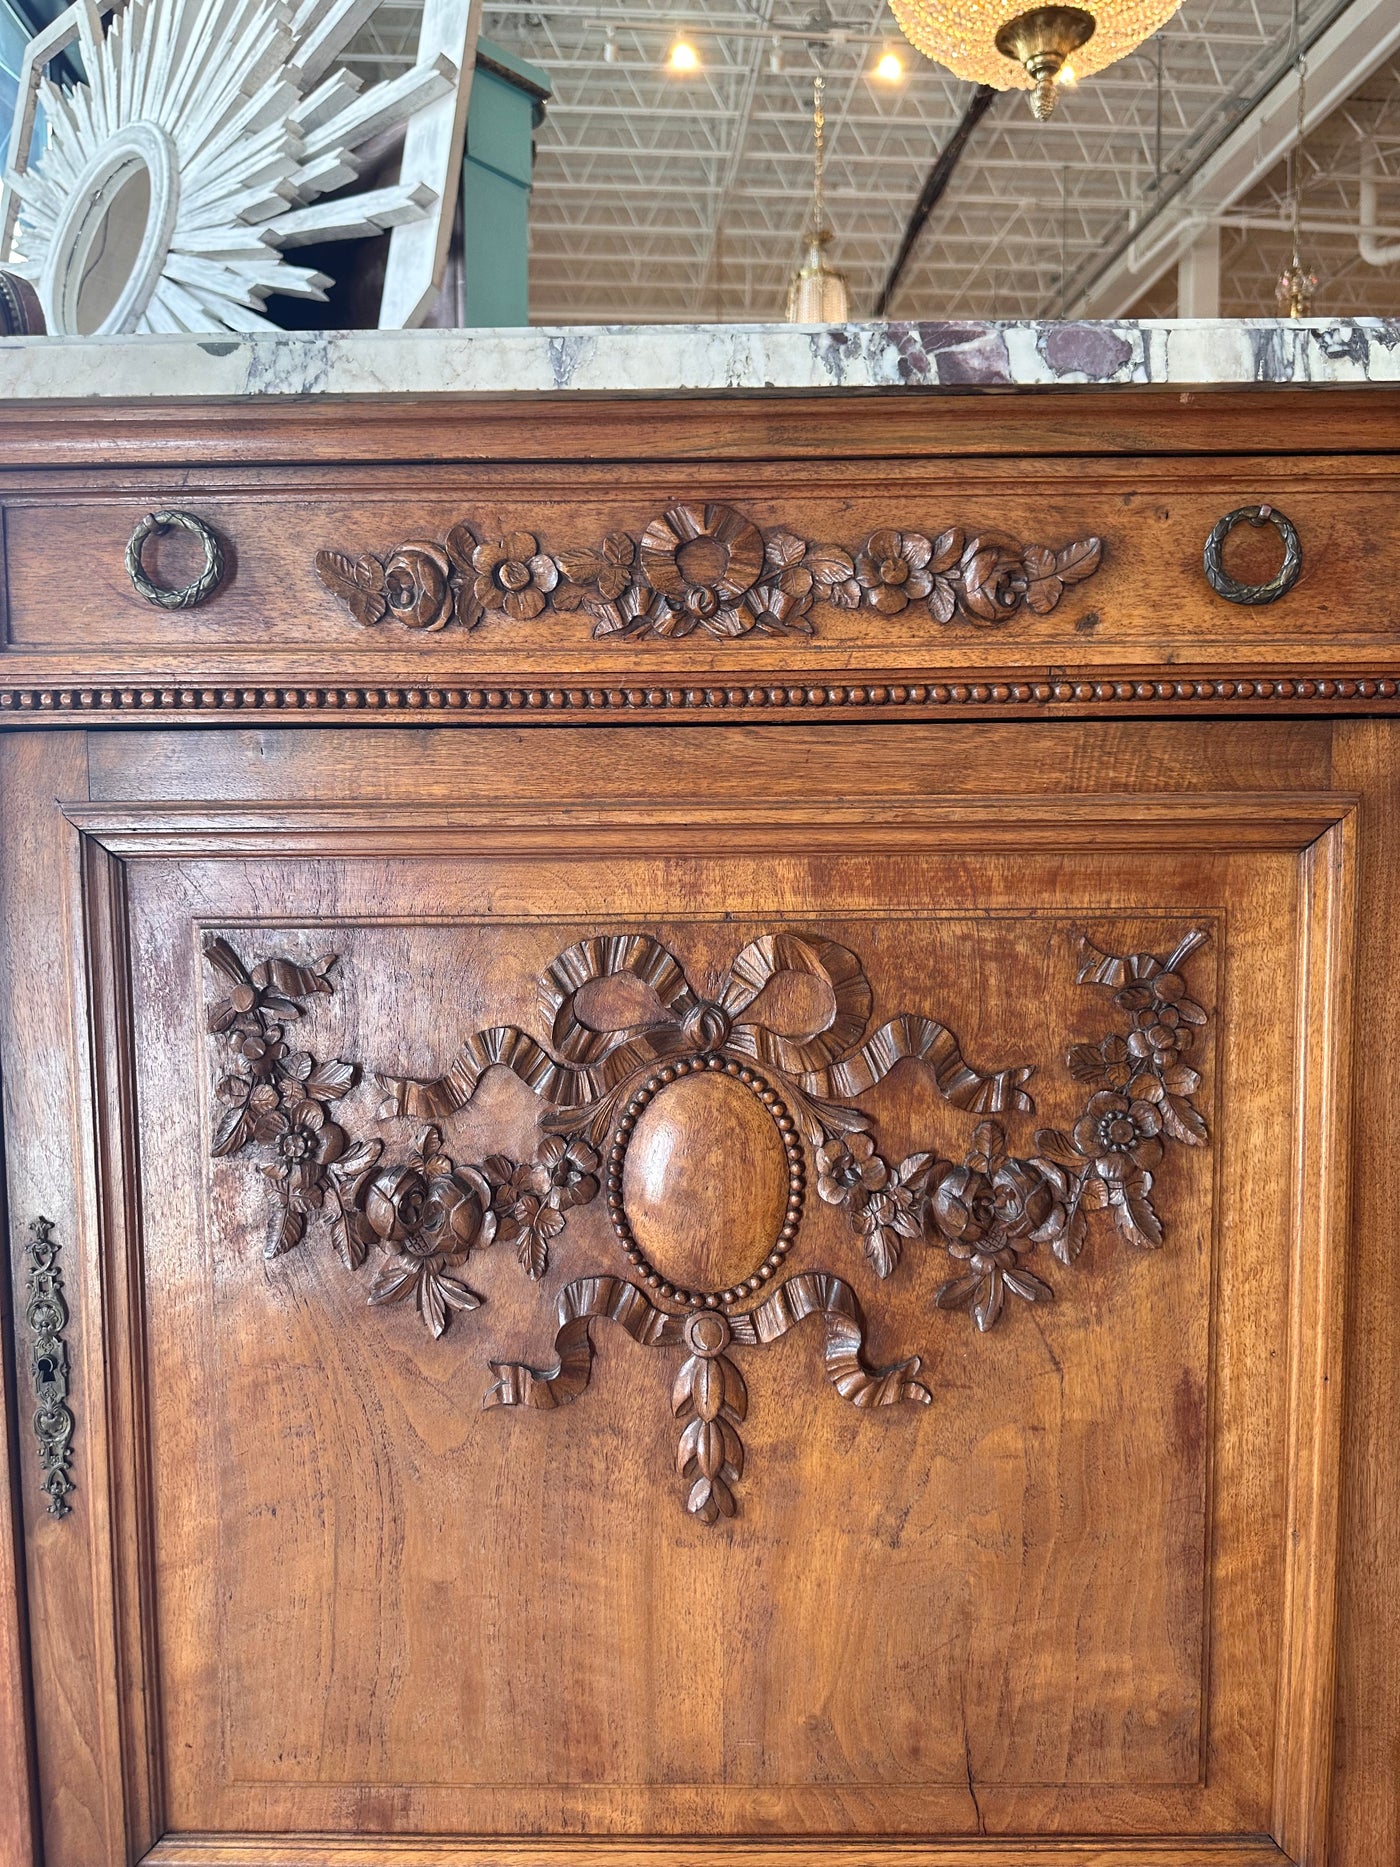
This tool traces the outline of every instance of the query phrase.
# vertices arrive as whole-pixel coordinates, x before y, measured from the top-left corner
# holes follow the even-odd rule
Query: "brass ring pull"
[[[1274,602],[1289,592],[1297,581],[1302,567],[1302,548],[1296,529],[1284,515],[1266,504],[1240,508],[1225,515],[1214,526],[1204,547],[1204,571],[1211,588],[1224,599],[1235,604],[1255,606]],[[1284,543],[1284,562],[1272,580],[1261,584],[1241,583],[1223,569],[1222,556],[1224,542],[1237,525],[1244,522],[1256,527],[1269,523],[1275,527]]]
[[[137,525],[126,548],[125,560],[127,572],[137,593],[150,603],[170,610],[191,608],[205,601],[218,587],[225,573],[225,560],[223,548],[215,532],[197,516],[180,510],[151,513]],[[187,586],[172,589],[155,583],[147,574],[142,563],[142,549],[147,538],[174,529],[183,530],[199,538],[203,544],[205,564],[199,576]]]

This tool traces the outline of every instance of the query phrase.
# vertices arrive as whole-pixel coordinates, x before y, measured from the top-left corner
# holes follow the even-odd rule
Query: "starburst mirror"
[[[0,251],[36,286],[51,333],[73,335],[263,328],[265,299],[273,293],[321,299],[330,279],[286,257],[298,246],[392,231],[381,326],[411,325],[435,286],[455,204],[466,94],[480,8],[443,1],[424,8],[416,62],[400,75],[368,87],[336,62],[366,14],[362,0],[120,0],[115,6],[77,0],[28,46],[0,202]],[[354,192],[364,145],[398,128],[405,132],[400,178],[392,185]],[[80,61],[84,82],[61,88],[45,69],[70,47]]]

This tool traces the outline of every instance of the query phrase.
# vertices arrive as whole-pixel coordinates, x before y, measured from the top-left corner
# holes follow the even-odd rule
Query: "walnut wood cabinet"
[[[1384,1867],[1400,1858],[1400,1484],[1392,1424],[1400,1348],[1394,1064],[1400,877],[1400,425],[1388,391],[574,403],[413,401],[6,411],[0,723],[0,1023],[8,1242],[0,1653],[0,1855],[17,1867],[512,1867],[847,1863],[847,1867]]]

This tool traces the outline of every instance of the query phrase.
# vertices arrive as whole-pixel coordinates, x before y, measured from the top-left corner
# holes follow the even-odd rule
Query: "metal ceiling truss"
[[[935,153],[962,117],[973,89],[905,47],[883,0],[695,0],[693,5],[622,6],[560,0],[533,9],[485,0],[483,34],[547,70],[555,91],[540,132],[532,215],[531,318],[540,323],[761,320],[779,317],[808,205],[811,168],[811,79],[820,66],[827,78],[827,203],[838,237],[833,257],[850,278],[854,312],[868,315]],[[977,130],[904,275],[890,312],[901,317],[1033,317],[1079,303],[1109,251],[1152,221],[1163,201],[1228,138],[1289,65],[1294,0],[1186,0],[1182,10],[1148,46],[1066,95],[1049,124],[1036,124],[1021,93],[998,98]],[[389,71],[417,44],[418,0],[382,0],[351,49],[355,62]],[[670,41],[682,29],[700,51],[701,71],[682,78],[664,68]],[[1301,32],[1310,41],[1337,15],[1340,0],[1300,0]],[[897,87],[876,82],[872,68],[882,47],[900,50],[908,73]],[[1240,308],[1259,314],[1273,308],[1267,267],[1236,267],[1259,301]],[[1226,254],[1255,235],[1226,229]]]

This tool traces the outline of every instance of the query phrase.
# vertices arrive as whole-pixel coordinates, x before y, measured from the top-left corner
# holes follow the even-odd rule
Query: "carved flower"
[[[579,1136],[567,1138],[551,1135],[542,1140],[536,1160],[546,1185],[545,1204],[561,1210],[589,1203],[599,1193],[599,1182],[596,1176],[599,1160],[598,1152]]]
[[[415,1298],[422,1319],[436,1337],[444,1332],[451,1311],[475,1309],[482,1300],[450,1272],[466,1260],[473,1248],[490,1244],[496,1232],[496,1216],[491,1209],[491,1188],[482,1174],[474,1167],[458,1167],[441,1150],[441,1134],[431,1127],[424,1135],[410,1165],[381,1172],[369,1185],[364,1211],[376,1233],[392,1251],[389,1262],[376,1277],[368,1299],[373,1305]]]
[[[933,587],[933,577],[928,568],[933,554],[932,542],[922,534],[880,530],[871,535],[864,549],[855,558],[856,579],[865,593],[867,604],[887,616],[901,613],[911,601],[928,597]]]
[[[455,611],[454,593],[451,586],[452,567],[447,554],[441,547],[426,543],[408,543],[398,547],[384,562],[384,588],[390,613],[401,625],[414,630],[439,631],[451,621]]]
[[[649,526],[640,544],[641,569],[651,587],[666,598],[677,618],[676,635],[685,635],[698,625],[717,636],[744,635],[754,626],[738,602],[755,584],[765,567],[765,546],[758,528],[728,505],[676,506]]]
[[[322,1103],[303,1098],[288,1108],[267,1111],[258,1117],[258,1138],[274,1139],[279,1159],[268,1171],[284,1185],[287,1208],[297,1213],[317,1209],[323,1204],[325,1183],[323,1169],[341,1157],[348,1141],[345,1131],[330,1119]]]
[[[771,635],[810,634],[814,631],[810,616],[815,594],[815,579],[810,571],[799,565],[785,569],[774,579],[765,581],[747,592],[744,601],[753,616],[753,627],[762,633]]]
[[[535,536],[524,532],[510,534],[494,543],[482,543],[472,551],[471,562],[476,573],[475,596],[487,609],[503,611],[514,620],[525,621],[539,616],[545,609],[548,595],[559,583],[559,571],[553,559],[540,551]]]
[[[1035,1162],[1006,1158],[1004,1135],[996,1124],[979,1125],[965,1163],[944,1173],[930,1203],[934,1221],[950,1255],[965,1266],[963,1273],[941,1285],[934,1298],[939,1307],[969,1308],[979,1330],[989,1329],[1001,1314],[1007,1290],[1026,1301],[1050,1300],[1052,1288],[1026,1269],[1021,1260],[1041,1242],[1062,1233],[1067,1218],[1058,1187]]]
[[[515,1246],[518,1262],[530,1277],[538,1279],[547,1267],[549,1242],[563,1231],[565,1223],[561,1208],[585,1203],[597,1195],[597,1153],[578,1138],[546,1137],[535,1162],[517,1163],[498,1155],[483,1162],[483,1170],[492,1187],[500,1243]]]
[[[288,1054],[288,1046],[282,1039],[281,1026],[269,1025],[264,1029],[250,1029],[238,1035],[234,1044],[234,1053],[246,1066],[249,1074],[259,1081],[268,1081],[277,1075],[279,1066]]]
[[[1144,1065],[1160,1074],[1191,1046],[1193,1038],[1192,1026],[1204,1025],[1208,1016],[1203,1008],[1188,997],[1185,981],[1176,973],[1164,971],[1145,981],[1125,988],[1116,994],[1117,1003],[1134,1014],[1134,1028],[1127,1038],[1128,1053],[1139,1067]]]
[[[818,1193],[823,1200],[834,1205],[848,1205],[859,1193],[884,1188],[889,1175],[887,1163],[876,1153],[874,1139],[869,1133],[857,1131],[826,1142],[818,1150]]]
[[[1127,1035],[1128,1054],[1138,1063],[1158,1072],[1170,1068],[1178,1057],[1190,1047],[1193,1041],[1193,1033],[1180,1008],[1171,1004],[1159,1004],[1140,1011],[1135,1015],[1135,1028]]]
[[[1133,1167],[1153,1167],[1162,1156],[1161,1117],[1151,1101],[1103,1090],[1091,1097],[1083,1115],[1072,1130],[1075,1149],[1094,1162],[1095,1171],[1107,1179],[1123,1179]]]

